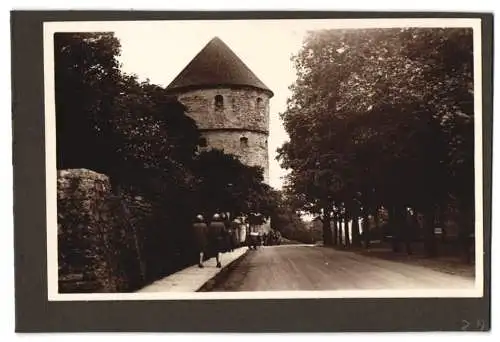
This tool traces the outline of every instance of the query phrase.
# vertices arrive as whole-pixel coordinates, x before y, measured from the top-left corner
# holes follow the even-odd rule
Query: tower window
[[[224,104],[224,100],[222,95],[216,95],[214,99],[215,103],[215,105],[216,109],[220,109],[222,108]]]
[[[206,147],[207,145],[207,139],[205,138],[200,138],[198,142],[198,145],[201,147]]]
[[[263,108],[263,102],[262,98],[258,97],[256,103],[257,110],[260,115],[263,116],[264,113]]]
[[[246,137],[241,137],[240,140],[240,146],[243,147],[248,147],[248,138]]]

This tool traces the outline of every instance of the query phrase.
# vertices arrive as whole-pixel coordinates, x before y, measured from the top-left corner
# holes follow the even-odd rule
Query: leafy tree
[[[55,83],[57,164],[58,168],[70,168],[85,167],[98,171],[107,173],[113,166],[114,146],[112,142],[113,137],[109,123],[111,112],[115,99],[119,92],[117,85],[120,79],[119,63],[116,58],[120,52],[120,43],[112,33],[55,33],[54,38]]]
[[[398,240],[410,241],[413,233],[405,224],[406,207],[411,206],[426,213],[429,221],[426,231],[429,253],[433,253],[433,239],[432,214],[435,208],[446,200],[450,194],[470,202],[473,187],[472,40],[471,31],[466,29],[372,29],[368,30],[328,30],[313,32],[307,37],[301,50],[294,58],[297,71],[297,80],[291,88],[292,94],[285,112],[281,115],[291,139],[278,150],[282,165],[290,169],[289,188],[301,198],[303,209],[313,212],[321,212],[327,218],[334,203],[344,202],[345,213],[357,223],[357,216],[376,213],[382,205],[390,208],[393,236]],[[330,243],[328,218],[324,222],[325,244]],[[353,239],[358,240],[358,229],[354,223]],[[457,186],[461,182],[467,184],[465,192]]]
[[[263,171],[261,168],[248,166],[241,163],[236,156],[230,154],[226,154],[220,150],[213,149],[200,153],[196,158],[193,170],[199,182],[197,187],[198,195],[197,208],[201,211],[210,214],[220,211],[230,212],[232,217],[239,216],[248,216],[250,213],[261,214],[254,217],[268,218],[273,209],[273,196],[272,189],[263,182]]]
[[[297,82],[291,86],[292,96],[288,102],[287,110],[281,114],[286,129],[290,137],[290,142],[284,144],[278,151],[283,167],[291,169],[289,178],[292,188],[297,192],[305,195],[305,201],[310,203],[308,210],[317,213],[322,213],[324,218],[324,242],[327,246],[333,243],[330,226],[330,217],[333,207],[333,203],[343,197],[352,179],[350,164],[353,154],[348,148],[349,132],[345,129],[346,121],[349,117],[344,113],[337,110],[340,99],[338,89],[363,62],[363,58],[352,49],[346,49],[344,40],[356,40],[356,33],[349,31],[320,31],[312,33],[307,37],[301,50],[293,59],[297,70]]]
[[[282,191],[274,191],[273,195],[275,204],[274,209],[271,215],[271,228],[281,233],[282,236],[290,240],[306,243],[314,243],[317,239],[317,233],[310,230],[302,219],[299,213],[294,210],[292,194],[288,194]]]
[[[126,209],[129,199],[139,195],[154,207],[145,227],[134,227],[141,238],[139,245],[143,245],[150,269],[157,265],[162,266],[150,272],[157,274],[164,272],[167,263],[158,263],[158,260],[170,260],[165,253],[174,253],[175,246],[184,246],[188,248],[186,231],[194,210],[189,207],[195,195],[196,180],[191,170],[199,134],[195,122],[185,115],[185,108],[175,99],[169,97],[163,88],[146,82],[139,82],[135,76],[121,73],[116,58],[120,51],[119,41],[110,33],[94,33],[84,34],[62,33],[55,36],[55,67],[58,168],[87,168],[110,175],[114,193],[122,200],[122,204]]]
[[[124,75],[120,87],[121,91],[116,101],[112,123],[115,128],[115,135],[119,146],[118,152],[121,168],[120,175],[122,182],[134,184],[138,181],[149,181],[153,173],[163,179],[157,184],[151,183],[150,190],[154,193],[164,193],[178,187],[186,186],[188,190],[192,190],[195,181],[190,171],[196,152],[199,133],[195,121],[185,115],[185,107],[174,98],[169,97],[163,88],[145,82],[139,83],[135,76]],[[140,173],[148,173],[147,177]],[[175,202],[179,201],[178,197]]]
[[[174,98],[169,97],[164,88],[145,82],[139,82],[134,75],[123,75],[120,85],[120,94],[117,98],[112,121],[118,146],[119,172],[117,176],[119,184],[127,190],[141,196],[154,207],[144,234],[144,249],[147,253],[153,278],[172,271],[172,267],[185,261],[176,259],[190,256],[190,226],[192,218],[195,214],[195,209],[192,204],[196,196],[197,179],[191,169],[196,152],[199,133],[195,122],[186,115],[184,106]],[[161,263],[157,260],[166,260]]]
[[[368,143],[386,147],[386,153],[378,154],[380,164],[385,170],[385,181],[382,173],[374,173],[381,182],[379,186],[383,190],[390,205],[402,204],[396,210],[400,216],[404,206],[409,205],[425,213],[427,218],[426,238],[429,253],[434,254],[433,237],[433,219],[436,206],[442,206],[452,194],[470,205],[473,198],[473,100],[472,30],[468,29],[403,29],[393,33],[393,38],[380,41],[369,51],[376,51],[382,48],[385,53],[370,57],[359,72],[353,75],[341,90],[343,102],[340,108],[362,116],[364,122],[372,118],[365,131],[371,132]],[[374,35],[381,33],[375,31],[367,34]],[[405,226],[396,221],[398,227]]]

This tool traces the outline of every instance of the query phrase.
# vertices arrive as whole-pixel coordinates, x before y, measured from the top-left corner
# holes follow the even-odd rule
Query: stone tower
[[[264,181],[269,184],[269,159],[268,146],[269,124],[269,101],[273,94],[223,41],[215,37],[205,46],[168,86],[167,91],[171,94],[177,96],[178,100],[186,106],[188,115],[195,120],[201,132],[200,149],[216,148],[235,155],[246,165],[263,167],[264,173]]]

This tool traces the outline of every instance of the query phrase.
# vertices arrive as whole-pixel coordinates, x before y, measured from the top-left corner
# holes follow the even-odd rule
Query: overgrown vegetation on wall
[[[112,292],[133,290],[142,284],[144,280],[141,252],[137,243],[139,235],[129,221],[129,214],[125,212],[120,199],[112,194],[109,180],[107,176],[85,169],[71,169],[58,171],[58,242],[59,292]]]

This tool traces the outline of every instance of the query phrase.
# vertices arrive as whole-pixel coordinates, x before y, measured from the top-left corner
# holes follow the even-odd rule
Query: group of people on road
[[[266,233],[262,233],[255,231],[249,232],[248,241],[248,245],[250,249],[256,249],[260,246],[263,245],[267,246],[278,245],[281,243],[281,237],[280,233],[275,231],[271,231]]]
[[[281,242],[281,235],[279,232],[272,230],[270,232],[266,233],[264,233],[263,240],[264,245],[270,246],[273,245],[279,245]]]
[[[204,265],[203,262],[205,254],[215,255],[216,261],[216,267],[221,268],[221,254],[227,252],[231,252],[237,247],[236,231],[240,223],[237,218],[230,222],[228,216],[224,213],[214,213],[210,220],[208,220],[201,214],[196,215],[195,221],[193,225],[194,234],[196,247],[199,254],[199,261],[198,266],[203,269]]]

